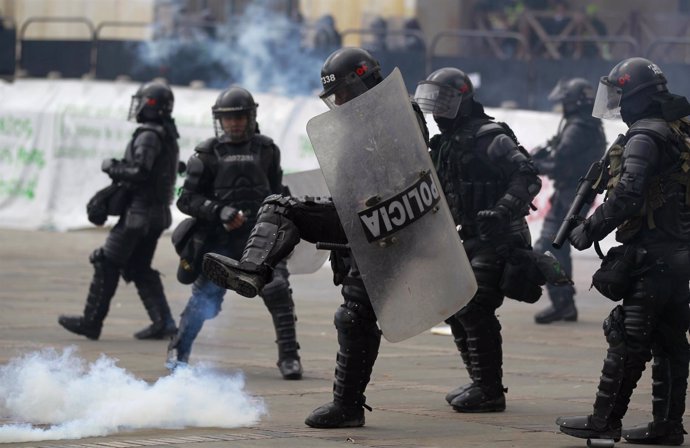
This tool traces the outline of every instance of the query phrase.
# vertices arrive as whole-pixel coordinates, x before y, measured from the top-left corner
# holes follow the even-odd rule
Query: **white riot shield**
[[[326,197],[330,196],[327,186],[320,169],[316,169],[301,172],[286,174],[283,178],[283,184],[287,186],[290,190],[291,195],[297,197],[305,196]],[[287,259],[288,271],[292,274],[310,274],[315,272],[324,265],[329,255],[329,251],[317,250],[315,245],[306,241],[301,240]]]
[[[441,189],[400,72],[396,70],[376,87],[348,102],[310,120],[307,125],[308,133],[383,333],[388,341],[397,342],[421,333],[457,312],[472,298],[477,289],[476,281]]]

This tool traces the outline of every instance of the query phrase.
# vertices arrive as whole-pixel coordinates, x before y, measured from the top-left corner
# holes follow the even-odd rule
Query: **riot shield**
[[[324,179],[320,169],[311,170],[287,174],[283,178],[283,184],[289,188],[291,196],[299,197],[304,196],[326,197],[330,195]],[[329,255],[329,251],[317,250],[315,245],[306,241],[301,240],[287,259],[288,271],[292,274],[310,274],[315,272],[324,265]]]
[[[307,125],[307,131],[326,181],[385,338],[392,342],[398,342],[427,330],[461,309],[475,294],[478,287],[441,189],[400,72],[396,68],[392,74],[371,90],[336,108],[310,120]]]

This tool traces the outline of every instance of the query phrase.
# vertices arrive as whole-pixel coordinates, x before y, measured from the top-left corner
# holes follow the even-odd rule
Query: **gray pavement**
[[[298,335],[305,372],[303,381],[283,381],[275,367],[276,351],[270,317],[262,302],[228,294],[220,315],[205,326],[195,346],[191,361],[209,361],[225,372],[244,371],[248,391],[265,399],[269,414],[253,427],[233,429],[209,428],[129,430],[101,438],[10,444],[2,446],[79,447],[179,446],[194,448],[230,446],[237,447],[329,447],[334,446],[389,447],[584,447],[586,442],[559,434],[554,421],[557,416],[590,413],[606,348],[600,325],[614,304],[589,289],[589,280],[599,261],[582,255],[576,259],[575,276],[580,322],[540,326],[533,324],[533,314],[548,304],[545,298],[533,306],[509,300],[499,309],[504,341],[504,385],[509,388],[506,413],[460,415],[444,402],[445,392],[469,380],[450,337],[425,333],[398,344],[383,342],[366,396],[374,411],[366,414],[366,427],[343,430],[314,430],[303,425],[307,413],[330,399],[337,344],[332,315],[341,300],[339,289],[332,286],[330,269],[324,268],[311,276],[291,276],[298,317]],[[119,359],[118,365],[151,382],[167,374],[163,364],[166,344],[162,341],[136,341],[131,334],[147,324],[147,317],[132,285],[121,283],[99,341],[90,341],[65,332],[55,321],[60,313],[81,313],[92,271],[87,256],[104,241],[105,232],[98,230],[61,233],[0,230],[0,365],[22,353],[45,347],[61,348],[77,344],[80,356],[93,361],[102,353]],[[163,237],[153,265],[165,275],[163,281],[175,316],[180,314],[189,296],[189,287],[175,282],[176,258],[167,235]],[[651,407],[651,382],[648,369],[636,390],[624,424],[629,425],[647,421]],[[2,414],[0,407],[0,425],[19,421]]]

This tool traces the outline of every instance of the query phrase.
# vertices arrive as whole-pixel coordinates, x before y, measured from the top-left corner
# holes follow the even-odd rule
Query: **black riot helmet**
[[[595,100],[592,115],[601,118],[618,118],[622,115],[639,115],[652,103],[652,97],[663,92],[669,92],[666,86],[667,79],[659,67],[654,63],[644,58],[634,57],[622,61],[615,66],[607,76],[601,77]]]
[[[436,118],[454,119],[459,115],[470,115],[472,108],[472,100],[474,93],[474,88],[470,79],[463,71],[452,67],[447,67],[436,70],[423,81],[419,81],[414,97],[423,112],[431,114]]]
[[[255,133],[257,128],[256,119],[256,114],[258,105],[249,91],[239,86],[233,86],[221,92],[212,108],[212,112],[214,124],[214,128],[216,136],[228,142],[237,143],[247,141],[252,138]],[[233,129],[230,123],[223,124],[223,118],[232,118],[235,117],[247,117],[246,125],[241,129],[238,127]]]
[[[344,47],[333,52],[324,63],[321,70],[321,80],[324,90],[318,95],[327,105],[331,109],[343,104],[352,99],[362,94],[379,83],[383,80],[380,70],[380,65],[369,52],[360,48],[350,47]]]
[[[170,119],[174,104],[174,98],[173,93],[169,86],[161,82],[154,81],[142,85],[131,98],[130,109],[128,115],[128,120],[135,120],[140,123],[147,122],[159,122]]]
[[[569,79],[560,80],[549,94],[548,99],[553,102],[560,102],[563,106],[564,116],[581,111],[591,113],[592,107],[594,103],[595,93],[592,85],[586,80],[582,78],[573,78]]]

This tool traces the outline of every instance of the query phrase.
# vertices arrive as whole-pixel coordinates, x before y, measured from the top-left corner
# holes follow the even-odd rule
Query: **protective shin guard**
[[[109,310],[110,303],[116,291],[120,275],[119,268],[105,257],[102,247],[91,254],[90,260],[94,267],[94,273],[88,293],[83,316],[60,316],[58,320],[59,324],[69,331],[96,341],[100,336],[104,320]]]
[[[360,304],[353,302],[347,302],[338,309],[335,316],[335,323],[338,331],[339,351],[337,355],[333,393],[333,402],[328,403],[314,410],[304,422],[309,426],[319,428],[359,427],[365,425],[364,408],[371,410],[366,404],[365,390],[368,384],[378,352],[381,335],[373,317],[373,312],[367,312]]]
[[[627,351],[625,338],[624,315],[623,306],[616,306],[604,323],[604,331],[609,347],[604,363],[592,414],[587,416],[567,417],[559,417],[558,422],[561,432],[579,438],[598,438],[620,440],[621,434],[621,420],[626,411],[630,398],[642,371],[638,369],[632,369],[628,372]]]
[[[445,400],[450,404],[455,398],[476,385],[473,375],[473,370],[471,366],[470,359],[469,350],[467,346],[467,337],[464,329],[460,323],[453,317],[445,321],[451,328],[454,338],[454,342],[460,354],[463,363],[468,373],[471,382],[460,386],[452,390],[445,396]]]
[[[264,289],[262,295],[264,302],[272,317],[273,322],[276,334],[276,342],[278,346],[278,360],[277,364],[283,378],[289,380],[298,380],[302,378],[303,369],[302,368],[298,351],[299,345],[296,339],[296,317],[294,311],[294,304],[290,290],[287,286],[286,282],[277,278],[273,282],[268,284]]]
[[[133,280],[136,286],[139,295],[152,322],[151,325],[134,334],[134,337],[138,339],[163,339],[168,338],[176,334],[177,329],[166,298],[164,292],[159,273],[152,269],[148,269],[150,270],[138,273]]]
[[[202,266],[203,271],[210,280],[222,287],[233,290],[246,297],[253,297],[260,293],[266,283],[270,281],[273,269],[280,261],[290,254],[299,241],[299,232],[293,222],[281,215],[285,209],[269,203],[261,208],[258,222],[253,229],[247,242],[242,256],[239,262],[221,255],[210,253],[204,255]]]
[[[653,385],[652,390],[653,400],[652,407],[654,420],[650,423],[623,430],[623,436],[628,443],[637,444],[660,445],[681,445],[684,441],[684,431],[682,420],[685,408],[685,394],[687,387],[687,364],[679,369],[672,367],[672,363],[668,357],[656,355],[652,367],[652,373]]]
[[[502,339],[500,333],[501,327],[495,315],[482,312],[470,312],[459,317],[466,331],[470,364],[472,371],[471,375],[476,387],[471,387],[451,401],[454,411],[472,413],[479,412],[501,412],[505,410],[505,390],[502,384]]]

